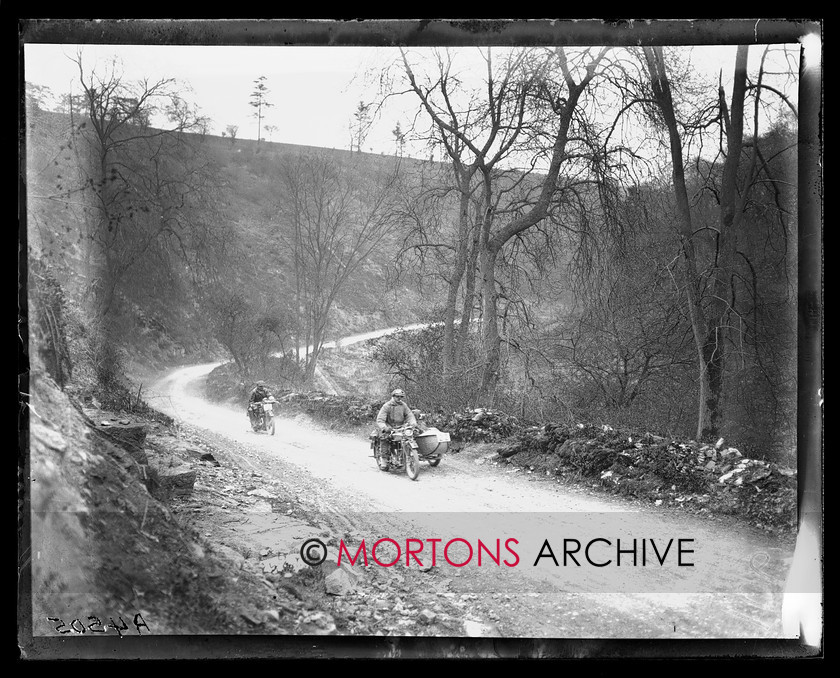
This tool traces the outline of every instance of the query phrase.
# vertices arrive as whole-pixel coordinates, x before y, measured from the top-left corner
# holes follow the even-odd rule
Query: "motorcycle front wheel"
[[[270,435],[274,436],[275,434],[275,422],[272,416],[269,426],[270,434]]]
[[[406,473],[411,480],[416,480],[419,474],[420,466],[419,458],[417,449],[406,445],[404,448]]]

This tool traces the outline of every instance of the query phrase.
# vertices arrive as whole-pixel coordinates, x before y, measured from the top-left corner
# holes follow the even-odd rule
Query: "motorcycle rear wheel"
[[[429,465],[432,467],[436,467],[441,463],[441,459],[439,456],[438,458],[429,460]]]
[[[417,449],[411,447],[406,445],[404,449],[405,457],[405,467],[406,473],[411,480],[416,480],[419,474],[420,466],[419,458]]]

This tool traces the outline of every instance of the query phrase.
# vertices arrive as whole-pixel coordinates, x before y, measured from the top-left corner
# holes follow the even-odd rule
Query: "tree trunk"
[[[686,293],[686,302],[698,356],[700,370],[697,434],[698,441],[719,437],[725,363],[725,331],[728,308],[729,269],[734,255],[735,237],[733,226],[737,193],[737,172],[742,144],[744,102],[746,79],[747,47],[739,46],[736,58],[735,82],[730,123],[727,132],[727,156],[721,190],[721,212],[717,262],[714,272],[711,306],[707,315],[704,311],[699,300],[697,264],[693,241],[693,229],[683,167],[682,147],[661,47],[645,47],[644,51],[656,101],[662,113],[668,131],[672,164],[672,173],[683,253],[683,282]]]
[[[497,303],[498,294],[495,282],[495,270],[497,251],[487,247],[482,249],[480,257],[480,271],[482,294],[482,340],[485,362],[480,390],[482,399],[489,399],[488,404],[493,405],[495,389],[499,380],[501,345],[501,339],[498,328]]]
[[[740,210],[742,197],[739,193],[738,173],[743,145],[743,126],[748,46],[738,46],[736,57],[733,89],[726,135],[727,152],[720,189],[719,231],[710,305],[708,313],[708,328],[703,352],[707,371],[709,392],[706,398],[706,419],[698,435],[702,439],[718,438],[720,432],[721,416],[720,408],[724,397],[724,382],[727,360],[732,292],[731,276],[737,245],[737,216]],[[725,110],[724,95],[721,91],[722,106]]]
[[[482,290],[483,336],[483,348],[485,352],[485,364],[480,394],[482,398],[493,401],[495,388],[499,379],[501,350],[501,340],[498,329],[497,304],[498,293],[496,289],[495,270],[497,256],[508,241],[545,219],[549,212],[549,206],[557,188],[557,180],[561,166],[564,162],[569,130],[574,112],[580,97],[592,77],[592,73],[578,85],[570,84],[569,96],[560,113],[560,120],[552,151],[552,157],[548,172],[543,180],[538,199],[528,212],[508,223],[491,235],[493,220],[491,181],[489,171],[484,171],[485,208],[484,223],[481,234],[479,259]]]
[[[471,248],[465,273],[465,289],[460,323],[457,334],[453,357],[453,364],[457,366],[461,363],[462,357],[467,343],[475,300],[476,269],[478,256],[478,241],[475,237]]]
[[[112,203],[114,199],[109,175],[110,161],[107,140],[99,138],[98,142],[99,164],[99,194],[95,197],[98,201],[97,210],[98,215],[94,239],[97,251],[98,267],[92,298],[95,316],[102,331],[108,333],[108,324],[106,320],[114,299],[118,273],[118,254],[115,249],[117,242],[119,224],[113,223]]]
[[[464,274],[466,258],[466,253],[459,252],[455,269],[449,282],[449,286],[444,314],[444,331],[443,358],[442,362],[444,375],[450,374],[455,363],[454,357],[455,337],[455,318],[457,310],[457,302],[458,294]],[[459,244],[458,250],[462,249]]]
[[[703,384],[705,392],[705,406],[702,412],[704,416],[698,420],[698,440],[711,440],[718,437],[720,429],[723,381],[724,356],[721,339],[722,329],[716,325],[710,328],[706,341],[703,347],[704,369],[704,375]]]
[[[453,365],[457,364],[455,357],[455,319],[458,294],[464,274],[468,254],[470,181],[473,172],[461,171],[456,167],[457,183],[460,191],[458,235],[456,246],[456,257],[452,277],[450,278],[444,317],[443,368],[444,376],[451,373]]]

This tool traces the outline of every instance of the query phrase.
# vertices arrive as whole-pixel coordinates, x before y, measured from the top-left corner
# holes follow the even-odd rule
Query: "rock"
[[[266,621],[278,623],[280,622],[280,615],[279,611],[274,609],[265,610],[261,613]]]
[[[300,622],[300,632],[305,635],[332,635],[336,633],[337,629],[332,616],[324,612],[318,611],[306,614]]]
[[[196,477],[196,471],[188,465],[173,458],[165,458],[161,459],[155,459],[149,462],[149,468],[156,472],[158,486],[164,494],[170,496],[188,496],[192,493]]]
[[[508,458],[519,452],[520,450],[519,446],[515,445],[511,445],[504,448],[500,448],[498,451],[498,455],[502,458]]]
[[[213,465],[217,467],[222,466],[214,457],[211,453],[203,453],[199,456],[200,461],[204,461],[213,463]]]
[[[214,552],[221,556],[232,564],[234,569],[241,569],[245,561],[244,556],[234,549],[223,544],[214,544],[213,547]]]
[[[60,433],[37,422],[30,423],[30,436],[37,439],[47,447],[61,453],[65,451],[67,447],[67,443],[65,439]]]
[[[184,444],[178,444],[172,448],[173,451],[192,460],[198,461],[203,459],[206,454],[201,449]]]
[[[425,607],[419,614],[418,618],[421,623],[426,624],[432,624],[437,619],[437,615],[433,612]]]
[[[96,430],[121,447],[127,450],[136,461],[141,464],[147,464],[147,456],[144,447],[147,434],[147,427],[142,424],[122,424],[121,422],[111,420],[106,427],[104,426],[97,427]]]
[[[272,494],[265,490],[260,488],[261,489],[254,489],[246,493],[249,495],[261,497],[267,499],[273,498]]]
[[[248,612],[243,612],[239,614],[243,619],[249,623],[254,626],[259,626],[263,624],[263,620],[258,617],[252,613]]]
[[[475,620],[470,619],[466,619],[463,624],[466,637],[490,637],[497,636],[498,632],[492,624],[484,624]]]
[[[270,503],[261,499],[259,499],[246,509],[247,513],[266,514],[272,513],[272,507]]]
[[[724,483],[728,480],[734,475],[740,471],[736,468],[722,475],[718,480],[719,483]]]
[[[359,587],[359,576],[354,573],[348,568],[342,566],[326,577],[324,581],[326,593],[330,595],[343,596],[356,591]]]

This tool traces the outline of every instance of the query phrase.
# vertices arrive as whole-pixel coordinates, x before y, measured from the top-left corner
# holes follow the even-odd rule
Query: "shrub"
[[[371,348],[370,359],[382,365],[390,376],[390,387],[402,387],[408,392],[411,405],[426,411],[455,411],[476,405],[475,399],[479,391],[481,370],[476,368],[478,364],[477,353],[471,340],[466,347],[461,365],[453,367],[448,375],[444,377],[442,360],[444,336],[443,324],[435,323],[427,327],[416,330],[405,330],[377,339],[369,340],[368,344]]]

